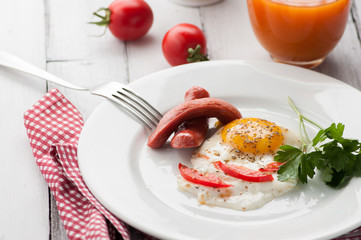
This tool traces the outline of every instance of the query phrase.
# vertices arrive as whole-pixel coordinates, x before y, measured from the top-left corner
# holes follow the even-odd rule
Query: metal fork
[[[151,129],[155,128],[162,117],[162,114],[154,107],[130,88],[125,85],[118,82],[111,82],[103,84],[91,89],[75,85],[51,74],[7,52],[0,51],[0,65],[8,68],[26,73],[71,89],[82,91],[88,91],[92,94],[104,97],[120,105],[125,110],[139,121],[145,126]]]

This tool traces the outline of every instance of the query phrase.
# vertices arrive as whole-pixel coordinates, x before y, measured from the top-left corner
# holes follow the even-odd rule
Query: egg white
[[[253,170],[257,170],[265,166],[273,161],[274,154],[261,154],[257,155],[251,154],[244,154],[223,141],[221,135],[221,127],[213,136],[208,139],[197,149],[193,152],[191,160],[193,168],[204,174],[209,173],[216,173],[221,180],[234,186],[225,188],[214,188],[192,183],[179,176],[177,181],[179,189],[195,194],[199,203],[208,205],[241,210],[249,210],[256,209],[261,207],[275,198],[280,196],[294,188],[296,184],[296,180],[291,180],[284,182],[278,181],[276,172],[273,174],[274,180],[270,182],[249,182],[226,175],[212,164],[212,162],[219,161],[224,161],[229,163],[242,165]],[[283,145],[287,144],[298,147],[299,141],[296,136],[287,129],[281,128],[284,136]]]

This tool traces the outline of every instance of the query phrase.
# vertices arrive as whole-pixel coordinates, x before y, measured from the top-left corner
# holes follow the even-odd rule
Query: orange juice
[[[308,67],[312,67],[319,64],[336,45],[342,36],[347,22],[349,9],[351,4],[351,0],[248,0],[248,9],[252,26],[255,34],[261,44],[271,55],[274,60]]]

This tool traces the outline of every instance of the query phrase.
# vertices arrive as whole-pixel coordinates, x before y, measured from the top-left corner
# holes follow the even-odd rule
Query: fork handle
[[[0,51],[0,66],[2,66],[15,70],[28,74],[32,75],[34,76],[57,84],[71,89],[85,91],[89,90],[90,89],[84,87],[78,86],[57,77],[31,64],[9,53],[2,51]]]

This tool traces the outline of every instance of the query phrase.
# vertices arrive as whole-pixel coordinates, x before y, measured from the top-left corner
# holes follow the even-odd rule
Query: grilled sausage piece
[[[178,129],[171,141],[170,144],[173,148],[181,149],[182,148],[191,148],[200,146],[205,140],[208,129],[208,118],[204,117],[201,117],[184,122]],[[208,98],[209,94],[204,88],[196,86],[192,86],[185,94],[185,101],[203,98]]]
[[[204,88],[196,86],[192,86],[185,94],[185,101],[193,100],[195,99],[206,98],[210,97],[209,93]]]
[[[201,117],[215,117],[224,124],[226,124],[234,120],[242,117],[241,113],[234,106],[227,102],[221,99],[215,98],[201,98],[187,101],[175,107],[165,114],[159,123],[157,127],[150,136],[147,144],[149,147],[156,148],[163,146],[171,134],[185,121]]]
[[[200,146],[204,141],[206,137],[208,129],[208,118],[206,117],[201,117],[199,118],[193,119],[185,122],[179,129],[176,133],[172,139],[170,143],[173,148],[181,149],[182,148],[191,148]]]

